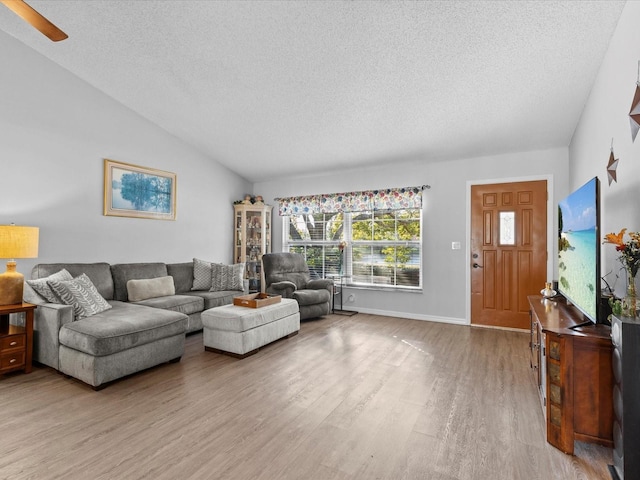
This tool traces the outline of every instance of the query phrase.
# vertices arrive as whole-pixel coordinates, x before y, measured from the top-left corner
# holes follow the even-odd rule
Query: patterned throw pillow
[[[194,279],[193,283],[192,290],[209,290],[212,286],[212,262],[207,262],[199,259],[193,258],[194,270]]]
[[[244,288],[244,275],[245,263],[240,263],[238,264],[229,265],[217,264],[212,264],[212,269],[211,286],[210,291],[221,291],[238,290],[242,291]]]
[[[32,287],[34,291],[44,298],[47,302],[52,303],[61,304],[60,299],[51,288],[48,283],[50,281],[65,281],[73,279],[72,275],[65,269],[63,269],[47,277],[33,280],[27,280],[27,284]]]
[[[70,305],[73,307],[76,320],[90,316],[112,308],[112,307],[100,294],[87,275],[83,273],[79,276],[71,280],[63,281],[50,281],[49,284],[52,289],[60,298],[63,304]]]

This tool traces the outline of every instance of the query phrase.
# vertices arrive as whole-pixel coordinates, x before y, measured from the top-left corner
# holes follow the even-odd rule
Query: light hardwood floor
[[[14,374],[0,380],[0,479],[320,479],[421,479],[462,480],[607,479],[611,449],[578,443],[575,456],[567,456],[545,442],[542,414],[528,361],[528,335],[521,333],[360,314],[352,317],[334,316],[303,323],[298,336],[277,342],[243,360],[204,351],[201,332],[187,337],[187,350],[180,363],[163,365],[116,382],[99,392],[38,365],[30,375]]]

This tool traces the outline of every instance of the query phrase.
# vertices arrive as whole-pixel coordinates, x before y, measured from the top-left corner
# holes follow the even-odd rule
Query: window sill
[[[343,287],[344,288],[359,290],[381,291],[393,293],[408,293],[423,294],[423,288],[396,287],[391,287],[368,285],[348,284],[344,284]]]

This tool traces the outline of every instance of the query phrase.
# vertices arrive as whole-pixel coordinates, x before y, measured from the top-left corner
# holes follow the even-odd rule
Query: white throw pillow
[[[128,281],[127,284],[128,298],[130,302],[136,302],[152,298],[174,295],[175,293],[175,288],[174,281],[172,276],[165,276],[148,279],[133,279]]]

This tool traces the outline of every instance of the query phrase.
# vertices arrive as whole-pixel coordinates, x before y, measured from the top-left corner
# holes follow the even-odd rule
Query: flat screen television
[[[600,291],[600,206],[599,183],[598,177],[594,177],[581,187],[574,191],[561,201],[558,206],[558,250],[559,254],[558,265],[558,291],[583,314],[587,322],[599,323],[598,316],[601,292]]]

